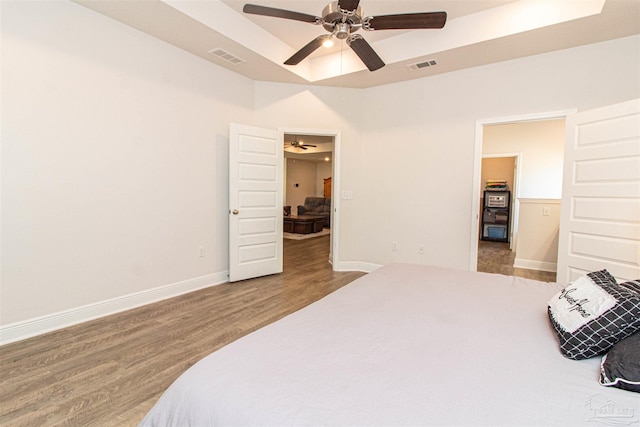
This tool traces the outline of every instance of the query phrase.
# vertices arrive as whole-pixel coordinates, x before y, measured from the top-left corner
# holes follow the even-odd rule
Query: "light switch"
[[[543,207],[543,216],[550,216],[550,208],[548,207]]]
[[[342,199],[345,200],[349,200],[353,199],[353,192],[351,191],[343,191],[342,194]]]

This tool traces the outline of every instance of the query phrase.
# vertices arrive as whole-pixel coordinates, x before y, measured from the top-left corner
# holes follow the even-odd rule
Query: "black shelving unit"
[[[484,195],[481,229],[481,239],[484,240],[505,242],[509,242],[510,212],[510,191],[506,190],[485,190]]]

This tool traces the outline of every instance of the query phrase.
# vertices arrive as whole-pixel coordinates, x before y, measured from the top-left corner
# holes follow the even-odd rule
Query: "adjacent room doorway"
[[[339,202],[335,195],[339,194],[339,148],[340,132],[314,129],[288,128],[283,128],[284,139],[283,148],[284,163],[283,174],[283,205],[291,207],[291,214],[295,216],[297,212],[297,206],[303,205],[306,197],[320,197],[330,199],[331,208],[330,213],[329,227],[323,229],[323,233],[329,233],[329,262],[333,264],[337,253],[338,234],[339,222],[336,214]],[[330,187],[327,189],[325,183]]]
[[[514,171],[513,185],[509,185],[512,193],[509,244],[511,245],[505,253],[509,255],[511,264],[505,274],[513,274],[514,265],[513,260],[520,261],[510,249],[516,250],[520,233],[525,231],[522,227],[520,201],[525,200],[528,204],[542,202],[556,203],[552,209],[552,215],[556,209],[559,213],[559,202],[561,198],[562,166],[562,155],[564,148],[564,123],[565,117],[574,111],[561,111],[520,116],[508,117],[476,121],[476,140],[474,186],[473,191],[472,234],[470,255],[470,269],[478,272],[478,262],[480,238],[481,206],[482,196],[485,185],[482,176],[482,163],[483,157],[491,157],[495,158],[506,157],[514,158]],[[536,138],[544,140],[545,137],[527,134],[525,138],[515,140],[520,142],[520,147],[506,143],[502,146],[495,146],[488,151],[484,149],[486,135],[490,134],[489,130],[495,129],[500,126],[516,128],[536,125],[554,121],[559,129],[558,144],[557,148],[560,152],[559,165],[553,165],[554,171],[558,176],[553,178],[558,185],[558,194],[553,196],[546,196],[544,201],[534,199],[543,196],[533,195],[537,191],[531,191],[531,181],[538,185],[540,179],[540,186],[544,186],[544,181],[549,174],[550,165],[545,163],[544,158],[540,158],[537,153],[538,149],[533,150],[525,148],[521,150],[525,143],[526,138]],[[525,185],[528,194],[522,194],[522,180],[521,175],[526,172],[530,184]],[[546,270],[547,264],[541,262],[540,272],[554,275],[554,271]],[[541,206],[539,215],[544,215],[545,209]],[[557,238],[553,250],[557,253]],[[525,166],[530,168],[523,172]],[[530,163],[524,166],[525,160]],[[535,267],[521,267],[527,269]],[[524,274],[530,271],[523,270]]]
[[[230,125],[229,187],[229,279],[233,282],[282,272],[283,240],[284,134],[310,135],[327,136],[333,138],[332,165],[332,194],[340,194],[340,131],[292,128],[267,129],[237,124]],[[338,269],[339,251],[339,197],[332,197],[331,206],[331,227],[329,261],[334,271]]]

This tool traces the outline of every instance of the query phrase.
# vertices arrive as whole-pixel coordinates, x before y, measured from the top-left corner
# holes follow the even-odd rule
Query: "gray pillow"
[[[611,349],[602,359],[599,383],[603,385],[636,392],[640,392],[640,331],[626,338],[614,345]]]
[[[619,286],[639,295],[640,295],[640,279],[635,280],[622,283],[619,284]]]

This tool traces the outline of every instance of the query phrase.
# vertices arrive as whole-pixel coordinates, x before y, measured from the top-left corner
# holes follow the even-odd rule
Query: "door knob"
[[[236,209],[235,209],[231,212],[235,215],[238,215],[239,213],[240,212]]]

